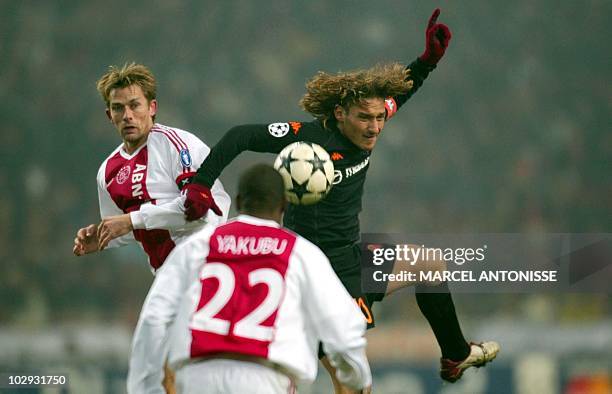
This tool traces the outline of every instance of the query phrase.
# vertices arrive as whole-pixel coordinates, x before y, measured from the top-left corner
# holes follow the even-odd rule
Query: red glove
[[[184,204],[185,210],[185,216],[188,221],[193,221],[201,218],[206,214],[209,209],[212,209],[217,215],[222,216],[222,212],[213,199],[210,189],[206,186],[194,183],[190,183],[185,186],[184,191],[186,191],[186,199]]]
[[[438,17],[440,13],[440,9],[437,7],[429,19],[426,31],[426,45],[425,52],[419,57],[422,61],[431,65],[435,65],[443,56],[451,38],[451,33],[448,27],[444,24],[436,23]]]

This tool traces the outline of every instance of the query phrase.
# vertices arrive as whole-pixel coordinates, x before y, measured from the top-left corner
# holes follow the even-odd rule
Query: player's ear
[[[344,122],[345,116],[346,116],[346,112],[344,108],[340,105],[338,103],[334,109],[334,115],[337,121],[340,122]]]
[[[149,103],[149,110],[151,114],[151,116],[155,116],[157,111],[157,103],[156,99],[152,99]]]
[[[106,108],[105,112],[108,118],[108,119],[112,121],[111,113],[109,108]]]

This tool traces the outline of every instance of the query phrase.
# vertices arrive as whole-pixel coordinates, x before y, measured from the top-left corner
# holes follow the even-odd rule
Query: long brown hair
[[[378,64],[368,69],[330,74],[321,71],[306,83],[306,92],[300,101],[300,106],[316,118],[322,121],[326,128],[329,121],[335,121],[334,112],[337,105],[341,105],[346,109],[364,99],[379,97],[384,99],[406,93],[412,88],[413,82],[408,79],[410,70],[398,63]]]

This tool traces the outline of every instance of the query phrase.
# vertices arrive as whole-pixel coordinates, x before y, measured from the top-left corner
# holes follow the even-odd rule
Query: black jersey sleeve
[[[310,122],[277,122],[268,124],[249,124],[236,126],[227,131],[220,141],[213,147],[193,178],[193,182],[211,187],[226,166],[243,151],[248,151],[272,153],[278,153],[286,146],[291,143],[302,140],[313,132]]]
[[[390,99],[387,99],[386,105],[387,113],[387,119],[391,118],[403,104],[409,100],[413,94],[417,92],[429,74],[437,66],[433,65],[430,65],[417,58],[406,67],[409,71],[408,80],[412,81],[413,85],[411,89],[405,94],[396,96]]]

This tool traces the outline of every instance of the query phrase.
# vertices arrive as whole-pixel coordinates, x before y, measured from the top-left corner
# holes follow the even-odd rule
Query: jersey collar
[[[148,137],[146,142],[135,150],[132,154],[128,154],[125,150],[125,146],[123,142],[120,146],[119,151],[122,157],[128,160],[129,160],[136,156],[140,151],[146,147],[148,142]]]
[[[264,219],[249,215],[243,214],[241,214],[236,217],[236,220],[249,224],[256,225],[273,227],[278,228],[282,227],[280,225],[280,224],[272,220],[270,220]]]

